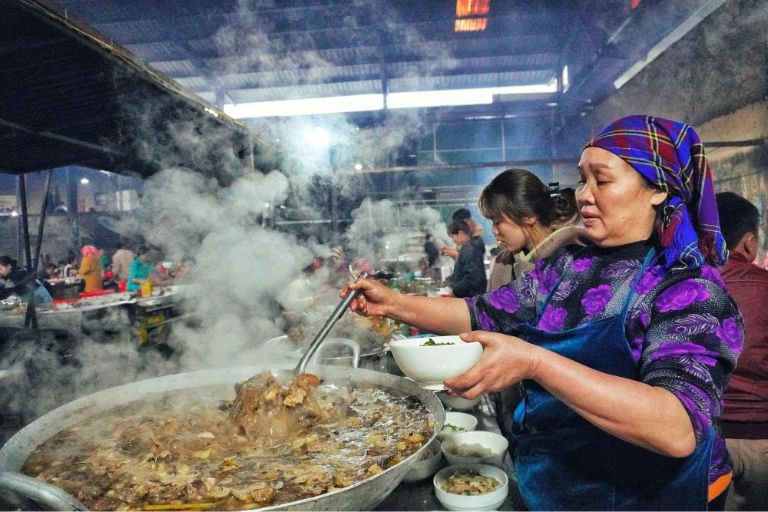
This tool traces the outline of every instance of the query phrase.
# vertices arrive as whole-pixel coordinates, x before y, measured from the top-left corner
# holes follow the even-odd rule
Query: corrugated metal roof
[[[567,26],[560,10],[569,3],[564,0],[552,1],[546,5],[514,9],[500,1],[492,3],[492,22],[485,33],[454,34],[455,7],[451,2],[424,0],[417,3],[403,0],[384,0],[377,2],[314,0],[284,0],[278,3],[250,4],[229,0],[206,3],[202,0],[156,2],[139,0],[127,4],[118,0],[59,0],[59,4],[81,17],[140,56],[150,65],[176,79],[180,85],[210,97],[220,94],[235,101],[254,101],[258,98],[280,99],[333,95],[343,90],[352,93],[382,91],[381,80],[394,81],[416,74],[434,78],[433,84],[453,82],[468,86],[470,81],[449,76],[528,70],[543,70],[552,75],[562,44],[561,33]],[[369,82],[379,80],[375,87]]]
[[[444,0],[287,0],[260,2],[225,0],[56,0],[57,4],[135,53],[140,59],[206,98],[280,99],[330,95],[339,90],[382,90],[386,84],[409,82],[404,78],[419,74],[425,83],[472,86],[472,75],[478,86],[489,82],[491,73],[511,73],[525,85],[545,76],[559,76],[564,65],[570,68],[571,88],[560,95],[560,118],[576,117],[585,101],[594,103],[612,91],[612,81],[679,24],[711,0],[643,1],[633,10],[628,0],[545,0],[534,2],[490,1],[487,30],[480,32],[454,33],[455,2]],[[543,116],[549,114],[546,98],[536,104]],[[519,99],[506,95],[495,101],[512,104]],[[381,84],[373,89],[367,82],[377,79]]]

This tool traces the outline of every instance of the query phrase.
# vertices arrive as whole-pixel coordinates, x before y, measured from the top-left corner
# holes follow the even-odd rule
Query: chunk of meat
[[[265,372],[235,386],[236,395],[231,412],[237,426],[258,447],[272,446],[279,444],[312,426],[328,419],[328,414],[317,401],[313,391],[321,383],[317,376],[310,374],[302,374],[296,377],[287,388],[283,387],[270,372]]]

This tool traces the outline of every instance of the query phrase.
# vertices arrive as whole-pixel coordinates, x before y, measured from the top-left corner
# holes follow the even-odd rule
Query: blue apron
[[[665,457],[621,440],[592,425],[535,382],[527,380],[523,382],[523,400],[514,412],[513,433],[515,470],[521,494],[527,507],[532,510],[706,510],[709,466],[714,435],[711,430],[708,437],[687,459]],[[639,373],[625,335],[625,317],[637,282],[649,265],[655,253],[653,249],[647,256],[620,312],[616,315],[560,332],[549,333],[527,324],[521,330],[520,337],[529,342],[555,352],[599,371],[639,381]]]

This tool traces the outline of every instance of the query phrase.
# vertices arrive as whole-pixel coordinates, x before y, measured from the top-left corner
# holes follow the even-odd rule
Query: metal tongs
[[[295,376],[304,373],[307,365],[314,355],[331,330],[344,313],[351,302],[358,294],[359,290],[350,290],[346,297],[345,296],[326,321],[324,325],[312,342],[298,363],[294,370]],[[361,274],[354,276],[353,282],[357,280],[368,276],[368,272],[362,272]]]

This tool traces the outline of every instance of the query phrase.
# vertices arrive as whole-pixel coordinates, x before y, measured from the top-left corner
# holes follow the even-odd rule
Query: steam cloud
[[[178,289],[182,313],[195,321],[174,323],[170,345],[178,350],[181,360],[172,362],[150,352],[140,353],[127,335],[118,343],[103,343],[86,337],[72,348],[78,363],[69,367],[56,353],[24,347],[23,339],[13,360],[1,362],[3,368],[17,367],[22,361],[35,366],[37,375],[49,375],[45,387],[39,382],[27,382],[31,398],[22,393],[2,400],[21,409],[34,403],[33,417],[67,399],[126,382],[177,371],[260,363],[284,363],[263,342],[282,335],[299,322],[311,339],[338,300],[338,285],[350,277],[329,265],[308,276],[301,271],[317,257],[330,260],[333,245],[343,245],[348,259],[365,258],[378,270],[422,242],[427,231],[436,236],[440,245],[449,244],[445,224],[436,210],[361,197],[371,183],[352,170],[357,162],[368,168],[387,165],[395,148],[424,133],[425,127],[414,113],[394,111],[381,115],[375,125],[361,130],[342,116],[317,119],[287,119],[251,122],[255,138],[275,147],[256,151],[265,158],[253,170],[235,154],[221,133],[205,128],[204,119],[174,122],[167,105],[146,102],[145,98],[125,98],[125,114],[135,120],[132,126],[147,126],[147,133],[129,133],[135,149],[149,161],[160,162],[163,170],[145,181],[138,211],[109,226],[126,238],[145,241],[159,248],[162,259],[189,263],[190,271]],[[241,16],[219,31],[214,40],[221,55],[242,55],[242,63],[225,58],[211,64],[211,80],[224,86],[240,81],[239,71],[257,65],[282,67],[288,70],[298,70],[296,84],[304,86],[333,72],[333,61],[326,51],[312,49],[308,41],[290,40],[290,44],[268,39],[259,29],[261,22],[245,0],[240,0]],[[309,204],[314,198],[312,186],[318,176],[329,181],[342,197],[359,202],[343,239],[334,239],[311,233],[295,234],[280,228],[280,207],[292,196],[295,217],[308,222],[324,220]],[[361,341],[371,330],[353,315],[345,315],[332,335],[351,337]],[[180,152],[204,169],[214,158],[219,166],[217,179],[178,165]],[[330,148],[312,148],[305,134],[320,125],[331,134]],[[402,79],[429,75],[431,70],[416,66],[402,71]],[[450,55],[435,55],[426,60],[450,67]],[[166,126],[167,139],[159,140],[151,135],[159,124]],[[413,30],[399,36],[401,42],[419,40],[422,36]],[[271,85],[256,75],[252,87],[268,89]],[[411,259],[410,270],[417,269],[417,260]],[[63,388],[72,396],[60,395]]]

